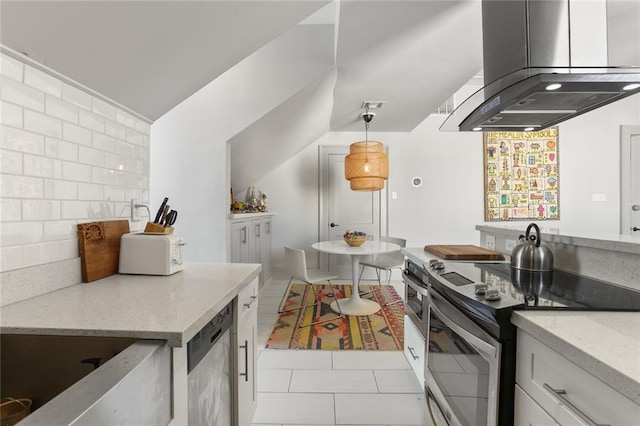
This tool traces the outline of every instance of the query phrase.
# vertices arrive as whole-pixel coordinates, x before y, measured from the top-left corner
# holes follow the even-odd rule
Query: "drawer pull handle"
[[[245,350],[245,372],[243,373],[239,373],[240,376],[244,376],[245,378],[245,382],[249,381],[248,363],[249,351],[248,340],[245,340],[245,344],[244,345],[240,345],[240,348]]]
[[[255,296],[255,295],[250,297],[251,301],[248,303],[244,303],[244,306],[249,309],[251,308],[255,301],[256,302],[259,298],[259,296]]]
[[[555,389],[546,383],[543,384],[544,389],[552,393],[567,407],[576,415],[579,417],[589,425],[592,426],[609,426],[607,425],[599,424],[595,422],[577,407],[565,396],[568,393],[562,389]]]
[[[418,360],[419,358],[419,357],[415,355],[414,348],[406,346],[414,360]]]

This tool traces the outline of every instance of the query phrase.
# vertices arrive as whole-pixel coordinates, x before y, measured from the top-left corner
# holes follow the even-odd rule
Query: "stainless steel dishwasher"
[[[202,328],[187,344],[188,388],[188,421],[190,426],[232,425],[232,385],[231,328],[233,320],[233,308],[231,302],[226,307]]]

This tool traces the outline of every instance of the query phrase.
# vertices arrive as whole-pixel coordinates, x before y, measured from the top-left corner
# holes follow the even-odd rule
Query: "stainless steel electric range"
[[[430,412],[437,425],[513,425],[516,346],[516,328],[510,321],[513,310],[524,309],[595,310],[640,311],[640,292],[635,290],[602,281],[557,270],[542,280],[531,279],[534,285],[526,285],[513,279],[509,263],[468,263],[431,261],[427,264],[406,260],[404,276],[408,288],[420,288],[425,296],[421,298],[425,305],[419,308],[407,302],[407,310],[421,309],[426,324],[425,389]]]

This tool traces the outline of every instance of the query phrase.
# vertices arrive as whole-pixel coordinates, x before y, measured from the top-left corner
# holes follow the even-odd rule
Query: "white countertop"
[[[512,323],[601,380],[636,403],[640,405],[640,313],[635,312],[533,311],[515,311],[512,317]]]
[[[170,276],[116,275],[90,283],[79,284],[9,305],[0,308],[0,333],[11,334],[118,337],[166,340],[171,347],[183,346],[213,317],[259,274],[262,267],[258,264],[227,263],[223,264],[196,263],[185,265],[185,270]]]

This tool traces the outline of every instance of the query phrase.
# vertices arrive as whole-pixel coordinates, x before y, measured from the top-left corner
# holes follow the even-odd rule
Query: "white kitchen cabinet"
[[[425,351],[425,341],[414,324],[409,317],[405,315],[404,318],[404,354],[416,376],[420,384],[424,385]]]
[[[230,261],[234,263],[258,263],[262,264],[262,270],[260,274],[260,286],[264,285],[272,276],[272,238],[271,234],[272,226],[272,216],[254,216],[248,214],[243,218],[233,218],[230,224]]]
[[[617,425],[636,424],[640,416],[640,406],[571,361],[525,332],[519,329],[517,338],[516,383],[538,407],[556,422],[560,424],[572,424],[587,425],[591,423]],[[537,424],[532,420],[540,418],[538,409],[534,415],[530,406],[520,407],[516,404],[515,419],[517,424]]]
[[[517,383],[515,386],[514,409],[514,424],[523,426],[527,425],[532,426],[544,426],[557,425],[558,423],[535,402]]]
[[[238,426],[244,426],[250,424],[256,408],[257,389],[256,384],[257,334],[258,279],[256,278],[238,295],[236,313],[236,334],[235,345],[236,361],[234,386],[235,384],[237,402],[235,411]]]

